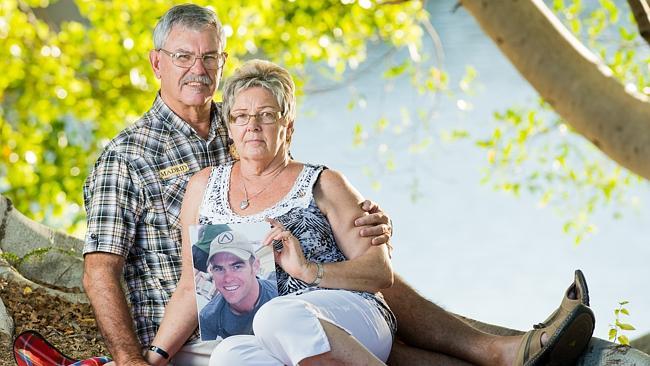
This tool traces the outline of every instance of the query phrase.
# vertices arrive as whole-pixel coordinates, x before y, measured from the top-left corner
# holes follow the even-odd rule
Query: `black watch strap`
[[[169,359],[169,355],[166,351],[159,347],[152,345],[148,347],[148,350],[156,353],[163,357],[165,359]]]

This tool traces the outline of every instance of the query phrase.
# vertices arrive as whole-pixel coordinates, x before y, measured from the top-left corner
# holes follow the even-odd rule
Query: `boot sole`
[[[565,331],[557,340],[554,347],[549,352],[547,365],[552,366],[563,366],[574,365],[590,341],[594,330],[595,320],[591,311],[580,311],[575,317],[573,321]],[[588,337],[582,336],[588,333]]]

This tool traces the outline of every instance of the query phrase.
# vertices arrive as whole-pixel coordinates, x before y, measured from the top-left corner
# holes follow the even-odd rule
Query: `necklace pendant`
[[[240,209],[244,210],[245,209],[248,207],[249,207],[249,203],[248,199],[245,199],[240,202]]]

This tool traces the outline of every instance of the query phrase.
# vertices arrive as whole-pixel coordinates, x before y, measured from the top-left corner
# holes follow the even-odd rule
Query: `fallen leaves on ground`
[[[81,359],[94,356],[109,355],[96,325],[93,312],[89,304],[72,303],[60,298],[49,295],[41,289],[27,289],[12,283],[0,280],[0,296],[8,311],[9,315],[13,317],[16,335],[26,330],[34,330],[39,332],[51,343],[65,354],[73,358]],[[11,345],[2,345],[0,352],[0,365],[13,365],[14,361],[11,352]]]

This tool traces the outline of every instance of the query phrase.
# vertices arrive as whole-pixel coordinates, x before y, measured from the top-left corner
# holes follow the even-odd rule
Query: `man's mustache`
[[[180,84],[182,85],[186,84],[190,82],[196,82],[201,83],[207,86],[211,85],[213,81],[206,75],[194,75],[190,74],[185,76],[181,79]]]

